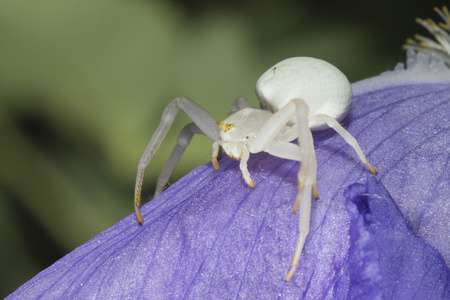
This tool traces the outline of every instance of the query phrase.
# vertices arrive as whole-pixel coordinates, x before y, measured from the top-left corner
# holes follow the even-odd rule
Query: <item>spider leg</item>
[[[296,126],[286,126],[284,129],[277,137],[278,140],[283,141],[289,142],[294,140],[298,137],[297,128]]]
[[[181,131],[178,137],[177,142],[168,159],[165,165],[163,170],[159,176],[155,190],[154,197],[156,197],[163,192],[164,187],[165,187],[169,180],[171,175],[186,149],[188,145],[189,145],[194,134],[203,134],[199,128],[193,123],[188,123]]]
[[[216,171],[219,169],[218,159],[219,159],[222,153],[222,150],[220,146],[220,142],[219,141],[215,141],[212,146],[211,161],[213,166]]]
[[[293,211],[296,211],[297,207],[299,207],[299,234],[293,258],[291,262],[291,268],[285,278],[285,281],[289,281],[291,278],[297,266],[307,237],[309,232],[310,224],[311,202],[311,193],[314,189],[314,196],[317,196],[316,184],[317,164],[314,148],[313,140],[311,132],[308,122],[309,111],[308,106],[303,99],[294,99],[296,118],[298,130],[298,140],[300,147],[302,160],[300,170],[298,176],[298,192]]]
[[[183,110],[192,120],[201,132],[214,141],[218,141],[220,138],[220,130],[216,122],[209,113],[200,106],[188,98],[180,97],[171,101],[164,110],[159,124],[148,144],[138,164],[137,174],[136,178],[134,203],[137,219],[139,224],[143,224],[143,219],[140,213],[139,209],[141,202],[141,192],[143,183],[144,173],[152,158],[164,139],[173,123],[179,109]]]
[[[287,142],[275,142],[268,146],[265,151],[274,156],[286,159],[293,160],[301,161],[301,152],[300,147],[294,144]],[[316,185],[316,181],[312,185],[313,194],[315,199],[318,200],[319,197]],[[292,210],[294,214],[297,211],[299,203],[297,200],[294,205]]]
[[[231,106],[228,114],[227,117],[244,108],[250,107],[246,99],[242,97],[239,97],[233,102]]]
[[[273,142],[273,143],[267,146],[265,150],[265,152],[267,152],[272,155],[278,157],[291,160],[301,161],[301,151],[299,146],[289,142]]]
[[[355,138],[346,130],[333,118],[327,115],[323,114],[316,114],[312,119],[326,122],[328,126],[336,131],[356,152],[359,158],[366,167],[375,175],[378,173],[376,170],[368,161]]]
[[[287,142],[278,142],[274,141],[272,144],[268,145],[264,151],[274,156],[286,159],[300,161],[301,154],[300,153],[300,149],[297,145]],[[247,167],[247,162],[249,158],[250,152],[246,149],[244,149],[242,157],[240,159],[240,169],[242,173],[244,179],[249,186],[253,188],[255,187]]]
[[[259,131],[250,147],[252,152],[264,151],[280,157],[293,159],[301,161],[301,166],[298,175],[298,192],[293,209],[294,213],[299,206],[299,234],[290,269],[284,280],[289,281],[293,274],[298,264],[309,230],[311,207],[311,194],[314,188],[314,196],[318,195],[315,189],[317,166],[312,135],[309,126],[308,121],[309,111],[306,102],[302,99],[293,99],[270,118]],[[297,122],[294,126],[297,130],[296,134],[292,134],[292,129],[285,130],[281,137],[291,138],[294,136],[298,137],[298,146],[282,141],[276,141],[280,136],[281,131],[292,118],[295,117]],[[288,143],[299,149],[294,151],[292,146],[287,146]]]
[[[245,147],[242,154],[242,156],[240,159],[240,169],[242,173],[244,179],[248,186],[254,188],[255,186],[252,180],[249,172],[247,167],[247,163],[250,156],[250,153]]]

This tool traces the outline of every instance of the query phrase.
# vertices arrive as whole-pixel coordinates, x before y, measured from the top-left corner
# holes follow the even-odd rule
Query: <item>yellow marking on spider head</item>
[[[223,132],[227,132],[233,128],[235,126],[232,124],[226,123],[226,124],[222,121],[220,121],[218,125],[219,125],[219,127]]]

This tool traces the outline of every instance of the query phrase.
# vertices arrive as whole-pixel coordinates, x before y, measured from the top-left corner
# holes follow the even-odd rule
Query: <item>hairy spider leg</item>
[[[149,142],[138,164],[135,188],[135,194],[134,205],[137,218],[139,224],[143,224],[143,219],[139,210],[141,202],[141,192],[143,183],[144,173],[152,158],[166,136],[172,125],[179,109],[183,110],[192,120],[201,132],[214,141],[218,141],[220,138],[220,130],[216,122],[208,112],[190,99],[184,97],[180,97],[173,100],[167,105],[162,114],[161,120],[155,132]]]

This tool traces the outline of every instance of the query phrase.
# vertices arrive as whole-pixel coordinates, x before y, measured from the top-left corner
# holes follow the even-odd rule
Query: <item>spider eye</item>
[[[226,132],[227,131],[231,130],[234,126],[233,124],[226,124],[225,127]]]

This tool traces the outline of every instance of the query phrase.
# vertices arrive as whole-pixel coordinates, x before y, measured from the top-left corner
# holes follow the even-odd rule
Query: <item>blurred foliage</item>
[[[218,120],[224,118],[232,101],[239,96],[245,96],[255,107],[254,84],[261,73],[280,60],[292,56],[314,56],[331,62],[339,68],[353,81],[376,75],[395,66],[405,56],[400,47],[406,38],[421,30],[414,23],[415,16],[426,17],[433,15],[432,7],[425,1],[382,1],[361,3],[356,1],[205,1],[174,1],[2,0],[0,4],[0,230],[0,297],[5,296],[66,253],[133,212],[132,199],[137,162],[158,123],[165,104],[180,94],[188,96],[204,107]],[[166,142],[162,146],[146,174],[143,195],[150,199],[156,178],[174,145],[176,136],[189,118],[180,113]],[[206,137],[195,137],[174,175],[173,181],[209,160],[211,143]]]

